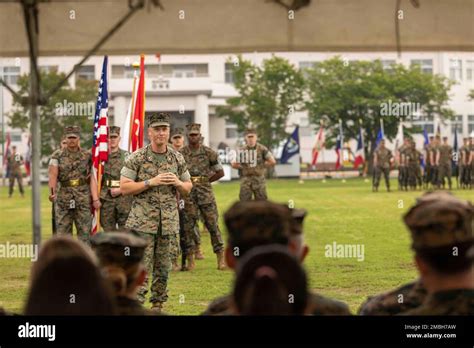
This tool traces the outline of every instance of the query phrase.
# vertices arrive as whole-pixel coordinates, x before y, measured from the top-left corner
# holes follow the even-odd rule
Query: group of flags
[[[100,82],[99,83],[98,93],[94,118],[92,152],[92,173],[97,183],[98,194],[100,194],[102,183],[102,176],[105,162],[107,162],[109,153],[108,142],[108,80],[107,76],[108,62],[108,58],[106,55],[104,58]],[[133,81],[131,101],[125,123],[121,128],[121,142],[119,146],[123,149],[132,152],[143,147],[144,135],[145,95],[144,55],[140,56],[140,72],[139,76],[135,75]],[[100,209],[93,209],[93,219],[92,234],[94,234],[100,229]]]
[[[292,134],[288,138],[283,148],[282,154],[280,159],[280,163],[287,163],[289,158],[298,153],[300,148],[299,141],[299,126],[296,126]],[[316,135],[316,141],[313,148],[311,165],[315,167],[320,153],[324,148],[325,144],[325,131],[324,126],[322,123]],[[340,120],[338,128],[338,134],[336,137],[336,147],[335,149],[337,157],[335,167],[336,170],[340,169],[343,165],[343,153],[342,155],[344,141],[344,137],[342,124],[342,120]],[[357,142],[357,146],[353,166],[356,169],[365,162],[365,147],[362,128],[360,126]],[[383,139],[383,128],[382,126],[377,139]]]

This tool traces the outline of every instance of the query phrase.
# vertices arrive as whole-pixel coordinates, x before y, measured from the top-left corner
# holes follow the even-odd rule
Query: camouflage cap
[[[91,245],[102,263],[112,263],[120,265],[124,265],[139,262],[143,259],[145,248],[148,244],[146,240],[135,235],[131,232],[119,231],[121,232],[103,232],[95,234],[91,239]]]
[[[79,137],[80,136],[81,128],[78,126],[66,126],[64,129],[64,133],[66,137],[69,136],[75,136]]]
[[[151,114],[148,118],[148,127],[152,127],[165,126],[170,127],[170,120],[171,118],[170,114],[166,113],[159,113],[157,114]]]
[[[114,135],[120,136],[120,127],[116,126],[110,126],[109,129],[109,136]]]
[[[190,135],[196,134],[200,134],[201,124],[197,123],[186,124],[187,132],[187,134]]]
[[[247,128],[245,131],[245,135],[253,134],[257,135],[257,132],[255,128],[249,127],[251,128]]]
[[[307,214],[307,210],[305,209],[294,208],[290,208],[291,215],[293,220],[292,222],[290,233],[293,235],[299,235],[303,234],[303,223],[305,218]]]
[[[412,241],[412,248],[416,250],[436,248],[446,246],[450,246],[457,243],[474,242],[473,231],[473,222],[474,208],[470,202],[461,200],[446,192],[432,192],[424,195],[418,199],[416,204],[405,214],[404,221],[411,233]]]
[[[176,129],[175,127],[171,133],[171,138],[174,138],[176,136],[184,136],[184,129],[180,127],[177,127]]]
[[[268,201],[243,201],[234,203],[224,215],[224,219],[229,235],[229,242],[232,246],[247,245],[253,246],[277,243],[287,245],[290,232],[291,216],[289,209],[280,204],[275,203]]]

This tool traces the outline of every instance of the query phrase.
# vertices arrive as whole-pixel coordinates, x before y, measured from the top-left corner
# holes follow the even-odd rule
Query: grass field
[[[409,235],[401,220],[401,216],[421,193],[417,192],[384,192],[372,193],[370,184],[360,179],[350,179],[345,182],[334,179],[323,182],[319,180],[306,181],[301,184],[296,180],[273,180],[268,183],[268,191],[270,199],[280,202],[293,201],[295,207],[306,208],[310,212],[305,221],[305,236],[310,252],[304,264],[310,280],[310,288],[323,294],[347,302],[354,313],[367,296],[395,287],[414,278],[416,274],[409,245]],[[203,234],[203,248],[206,259],[198,262],[196,271],[171,273],[169,284],[169,299],[165,306],[165,311],[170,314],[187,315],[198,314],[204,310],[210,300],[228,292],[232,282],[232,272],[217,271],[215,257],[212,253],[209,235]],[[1,187],[0,192],[0,244],[11,243],[31,243],[31,189],[27,187],[26,198],[21,198],[17,192],[11,199],[7,199],[7,188]],[[0,258],[0,305],[11,311],[21,312],[26,295],[31,263],[30,259],[12,258]],[[341,244],[362,244],[365,250],[364,261],[359,261],[355,258],[325,258],[325,245],[334,243]],[[220,214],[224,212],[238,197],[238,182],[217,184],[214,188]],[[42,216],[43,240],[51,237],[51,206],[47,199],[48,191],[46,186],[42,189]],[[458,196],[472,201],[473,191],[453,191]],[[221,230],[226,233],[221,219]],[[391,186],[397,188],[394,181]]]

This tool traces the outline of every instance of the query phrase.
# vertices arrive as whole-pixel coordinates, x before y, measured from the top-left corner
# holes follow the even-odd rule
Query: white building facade
[[[225,54],[213,54],[211,55],[145,55],[146,73],[146,113],[169,111],[173,116],[173,127],[183,127],[187,123],[194,122],[201,123],[204,143],[214,148],[226,146],[235,147],[240,139],[236,126],[215,115],[215,107],[225,104],[227,98],[238,95],[232,83],[233,79],[231,70],[233,55]],[[405,65],[419,64],[425,73],[441,74],[455,81],[450,93],[451,98],[449,105],[455,112],[456,117],[441,127],[442,135],[452,138],[456,127],[460,144],[461,138],[474,133],[474,102],[468,99],[469,90],[474,89],[474,52],[404,52],[400,59],[395,52],[325,53],[284,52],[275,55],[288,59],[295,67],[303,68],[338,55],[347,61],[380,59],[384,65],[388,66],[392,63],[401,63]],[[109,106],[113,124],[121,127],[125,120],[131,97],[134,70],[131,64],[140,60],[138,56],[109,56]],[[289,118],[288,125],[299,124],[302,162],[311,162],[311,150],[314,145],[317,129],[309,123],[307,112],[295,112]],[[27,133],[8,127],[8,114],[12,107],[12,96],[4,87],[0,87],[0,123],[3,119],[5,131],[10,133],[13,145],[18,146],[20,153],[26,151]],[[26,58],[0,58],[0,75],[15,88],[15,84],[19,76],[29,72],[29,62]],[[40,57],[39,62],[40,69],[68,73],[81,57]],[[96,56],[90,58],[68,82],[74,87],[76,79],[100,79],[103,57]],[[242,54],[244,59],[252,60],[256,65],[271,57],[271,53],[256,53]],[[428,134],[433,134],[440,120],[421,118],[416,123],[426,127]],[[335,158],[334,150],[328,149],[320,155],[319,160],[333,162]],[[421,148],[423,140],[421,135],[415,139]],[[286,131],[291,132],[293,127],[289,126]],[[352,139],[351,145],[355,150],[355,143]]]

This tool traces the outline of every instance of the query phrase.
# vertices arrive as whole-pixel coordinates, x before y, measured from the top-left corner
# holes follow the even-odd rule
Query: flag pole
[[[134,113],[135,106],[136,100],[135,96],[136,88],[137,72],[135,68],[134,73],[134,80],[132,90],[131,109],[130,113],[129,128],[129,134],[128,151],[131,152],[132,134],[133,117]]]
[[[144,128],[145,109],[145,101],[146,96],[145,87],[145,75],[143,77],[143,101],[142,106],[143,104],[141,119],[140,123],[141,127],[141,133],[140,135],[142,139],[141,142],[143,147],[144,145],[144,132],[145,126]],[[143,65],[143,74],[145,74],[144,72],[145,70],[145,55],[143,54],[141,54],[141,65]]]
[[[100,196],[102,181],[102,168],[103,164],[101,160],[99,163],[98,174],[98,181],[97,185],[98,193],[99,200],[100,200]],[[100,206],[97,210],[97,232],[99,232],[100,228],[100,211],[101,207]]]

